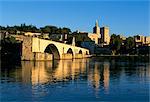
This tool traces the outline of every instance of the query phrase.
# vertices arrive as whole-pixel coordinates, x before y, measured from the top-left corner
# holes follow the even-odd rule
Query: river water
[[[2,64],[1,71],[1,81],[0,98],[2,102],[13,101],[24,102],[22,101],[29,102],[42,102],[44,101],[49,102],[58,101],[62,101],[66,102],[67,101],[71,102],[73,101],[77,102],[82,101],[88,101],[95,102],[93,101],[104,102],[149,102],[150,89],[149,85],[150,81],[150,65],[149,61],[141,61],[134,59],[124,59],[124,60],[112,58],[107,59],[101,58],[91,58],[87,59],[63,60],[32,62],[34,61],[23,61],[19,63],[15,64]]]

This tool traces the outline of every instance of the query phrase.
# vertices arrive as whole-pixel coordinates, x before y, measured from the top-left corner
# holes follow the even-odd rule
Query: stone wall
[[[77,59],[85,57],[81,54],[75,54],[75,56],[72,56],[72,54],[67,54],[69,53],[65,54],[62,55],[62,59],[72,59],[74,58]]]
[[[21,59],[24,60],[34,60],[34,53],[32,51],[32,38],[30,37],[26,37],[23,39],[22,48],[22,54]]]
[[[35,53],[35,60],[53,60],[53,55],[52,54],[44,53]]]
[[[22,48],[22,54],[21,59],[24,60],[53,60],[53,58],[52,54],[47,53],[33,52],[32,51],[32,38],[30,37],[26,37],[23,39]]]
[[[73,59],[72,54],[62,54],[62,59],[72,59],[72,57]]]
[[[74,58],[83,58],[83,55],[81,54],[75,54]]]
[[[42,39],[29,37],[25,37],[24,39],[23,37],[22,50],[22,54],[21,59],[24,60],[53,60],[53,58],[54,56],[44,52],[46,47],[50,44],[55,44],[53,45],[57,46],[58,52],[59,50],[60,59],[68,59],[77,58],[81,58],[86,57],[83,55],[87,52],[89,55],[89,50],[73,46],[69,45],[56,42],[46,40]],[[73,54],[66,54],[67,52],[69,47],[70,48],[74,51],[73,52],[74,56],[71,55]],[[82,54],[75,54],[78,53],[80,50],[82,50]],[[57,51],[55,50],[54,50],[55,52]],[[63,54],[64,52],[65,54]]]

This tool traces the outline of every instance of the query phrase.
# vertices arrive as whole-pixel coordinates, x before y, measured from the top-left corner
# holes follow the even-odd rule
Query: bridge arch
[[[86,55],[88,55],[88,51],[86,51]]]
[[[44,52],[49,53],[53,55],[53,59],[60,59],[60,54],[57,47],[53,44],[49,44],[45,49]]]
[[[67,53],[68,53],[73,55],[73,51],[70,47],[67,51]]]
[[[79,54],[82,54],[82,50],[81,51],[80,49]]]

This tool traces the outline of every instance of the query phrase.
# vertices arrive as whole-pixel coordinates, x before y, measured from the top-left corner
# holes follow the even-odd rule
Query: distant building
[[[150,46],[150,36],[146,36],[148,37],[141,35],[138,35],[134,36],[134,38],[136,43],[136,47],[146,45],[146,46]]]
[[[92,33],[88,33],[88,37],[93,41],[96,43],[94,44],[99,44],[99,37],[100,39],[99,35]]]
[[[149,46],[150,46],[150,36],[145,37],[146,41],[145,39],[145,44]]]
[[[126,37],[122,35],[119,35],[122,40],[126,40]]]
[[[42,37],[45,39],[49,39],[49,33],[45,33],[47,34],[42,34]]]
[[[94,44],[99,44],[100,34],[100,29],[98,25],[98,21],[96,19],[95,27],[93,29],[93,33],[88,33],[88,37],[96,43]]]
[[[104,45],[109,45],[110,41],[109,31],[109,27],[101,27],[100,30],[101,35],[101,39],[100,42]]]
[[[40,33],[35,33],[29,32],[25,32],[24,35],[27,36],[40,36],[42,34]]]
[[[103,45],[109,45],[110,40],[109,31],[109,27],[102,27],[100,28],[98,24],[98,22],[96,19],[95,27],[93,29],[93,33],[88,33],[88,37],[96,43],[94,44]]]
[[[122,45],[125,45],[126,41],[126,37],[122,35],[119,35],[122,40]]]
[[[98,21],[96,19],[95,27],[93,29],[93,33],[94,33],[99,35],[100,33],[100,28],[98,24]]]

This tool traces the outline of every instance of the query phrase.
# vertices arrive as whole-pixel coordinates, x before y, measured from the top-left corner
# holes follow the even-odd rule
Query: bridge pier
[[[22,48],[22,53],[21,60],[53,60],[53,55],[48,53],[34,52],[32,52],[32,38],[30,37],[25,37],[27,38],[23,39]]]
[[[35,53],[34,61],[35,60],[39,61],[42,60],[53,60],[53,55],[52,54],[44,53]]]
[[[74,58],[78,58],[77,59],[85,57],[81,54],[75,54]]]
[[[23,39],[22,47],[22,51],[21,60],[34,60],[35,53],[32,52],[32,38],[31,37],[27,37]]]
[[[77,54],[74,55],[70,54],[66,53],[68,54],[63,54],[61,58],[59,59],[78,59],[90,57],[90,55]]]
[[[71,54],[62,54],[62,57],[59,59],[73,59],[73,55]]]

